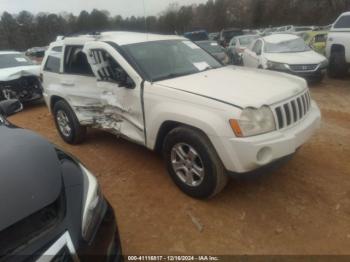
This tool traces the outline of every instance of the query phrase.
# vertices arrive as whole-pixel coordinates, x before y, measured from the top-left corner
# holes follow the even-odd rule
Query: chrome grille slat
[[[311,98],[308,91],[304,93],[295,97],[288,101],[282,103],[274,107],[276,122],[279,129],[283,129],[288,127],[296,123],[304,118],[307,114],[311,108]]]
[[[305,64],[303,65],[290,65],[288,66],[292,69],[290,70],[297,71],[312,71],[316,70],[316,69],[318,66],[318,64]]]
[[[294,120],[294,113],[292,108],[292,104],[290,104],[293,102],[288,103],[288,105],[290,113],[291,119],[291,123],[292,123],[296,122]]]

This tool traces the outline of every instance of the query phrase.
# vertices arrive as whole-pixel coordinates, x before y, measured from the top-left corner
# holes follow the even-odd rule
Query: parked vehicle
[[[209,36],[209,40],[216,41],[220,40],[219,39],[220,33],[218,32],[213,32],[215,33],[210,33]]]
[[[243,56],[243,64],[248,67],[267,69],[292,74],[303,77],[309,81],[316,82],[322,81],[326,72],[328,61],[325,57],[317,53],[307,46],[302,38],[292,34],[276,34],[257,39],[252,45],[250,49],[245,49]]]
[[[350,12],[347,12],[340,15],[333,25],[328,36],[326,47],[326,55],[329,60],[329,65],[328,72],[331,77],[344,77],[348,72],[350,65]]]
[[[43,77],[44,95],[48,108],[53,114],[59,134],[67,143],[76,144],[83,141],[88,127],[101,128],[163,154],[168,171],[175,184],[185,193],[196,198],[206,198],[214,196],[225,187],[229,174],[249,172],[292,154],[309,139],[320,123],[320,112],[315,102],[311,100],[306,82],[302,79],[289,75],[232,66],[224,66],[197,45],[183,37],[123,32],[106,32],[95,36],[85,36],[71,37],[51,44],[43,63]]]
[[[257,35],[241,35],[243,36],[239,36],[232,38],[227,48],[228,53],[231,60],[232,64],[238,65],[242,65],[242,55],[245,49],[250,47],[252,42],[260,37]]]
[[[204,41],[209,40],[209,35],[207,31],[203,30],[197,30],[199,31],[188,32],[184,33],[184,37],[185,37],[190,40],[195,42],[198,41]]]
[[[220,33],[219,43],[224,47],[226,48],[228,45],[230,41],[233,37],[239,36],[244,34],[242,29],[232,28],[228,29],[223,29]]]
[[[222,63],[226,65],[230,63],[230,59],[226,52],[226,50],[215,41],[198,41],[200,42],[196,42],[196,44],[213,56]]]
[[[0,100],[11,99],[17,99],[23,102],[28,102],[40,99],[42,98],[42,90],[40,80],[39,82],[40,66],[34,64],[31,60],[21,53],[12,51],[0,51]]]
[[[8,100],[0,102],[0,164],[1,168],[0,181],[0,190],[1,194],[0,207],[1,212],[0,221],[0,261],[78,261],[83,258],[86,262],[87,256],[92,256],[94,261],[121,261],[121,247],[113,210],[103,196],[96,179],[78,160],[53,145],[33,132],[13,126],[4,118],[21,110],[23,105],[17,100]]]
[[[326,31],[306,31],[308,32],[304,32],[297,34],[297,35],[304,39],[305,43],[309,46],[315,51],[323,55],[325,55],[325,50],[328,32]]]
[[[25,54],[28,57],[33,61],[38,64],[42,64],[41,63],[45,55],[45,53],[47,49],[47,47],[33,47],[35,48],[28,49]]]

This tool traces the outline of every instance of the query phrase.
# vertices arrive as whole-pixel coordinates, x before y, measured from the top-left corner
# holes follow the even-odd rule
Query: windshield
[[[208,40],[209,38],[207,33],[205,32],[193,32],[191,33],[185,33],[184,36],[192,41],[199,41]]]
[[[1,69],[8,68],[17,67],[35,65],[28,58],[21,54],[1,54],[0,57],[0,67]]]
[[[248,36],[244,37],[240,37],[239,40],[241,46],[247,47],[251,45],[252,41],[253,41],[259,37],[257,36]]]
[[[202,48],[208,52],[211,53],[220,53],[224,52],[224,48],[219,45],[217,44],[219,43],[213,42],[198,42],[197,44]]]
[[[181,40],[166,40],[162,41],[156,41],[133,44],[121,46],[143,72],[148,81],[157,81],[196,73],[210,69],[218,68],[223,66],[218,61],[191,41]]]
[[[265,52],[268,53],[285,53],[302,52],[309,51],[310,49],[306,44],[303,39],[300,38],[278,43],[273,43],[265,42]]]

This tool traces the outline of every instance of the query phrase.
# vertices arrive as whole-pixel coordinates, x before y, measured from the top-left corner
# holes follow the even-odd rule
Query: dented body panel
[[[36,65],[30,65],[28,66],[20,66],[5,68],[0,68],[0,100],[7,99],[17,99],[23,102],[28,102],[40,99],[42,98],[42,91],[41,84],[39,80],[40,70],[40,66]],[[12,52],[13,55],[17,54],[16,52]]]

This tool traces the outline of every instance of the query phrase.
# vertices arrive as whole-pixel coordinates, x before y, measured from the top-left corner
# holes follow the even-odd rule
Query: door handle
[[[76,85],[72,82],[66,81],[61,81],[61,85],[69,87],[72,87]]]
[[[109,91],[105,91],[101,94],[109,96],[113,95],[113,93]]]

